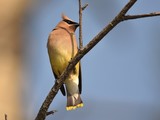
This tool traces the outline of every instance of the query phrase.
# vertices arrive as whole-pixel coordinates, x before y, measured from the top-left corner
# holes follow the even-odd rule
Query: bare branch
[[[147,14],[133,15],[128,15],[124,16],[123,20],[127,20],[136,19],[148,17],[159,16],[160,16],[160,12],[155,12]]]
[[[47,115],[47,111],[49,107],[52,102],[58,91],[62,85],[64,81],[68,76],[71,71],[74,67],[80,60],[84,55],[85,55],[105,36],[118,24],[122,21],[124,21],[125,15],[127,12],[134,4],[137,0],[130,0],[124,7],[116,17],[101,31],[83,48],[79,50],[75,57],[73,58],[72,59],[69,63],[67,67],[61,75],[60,78],[59,78],[51,89],[45,100],[42,105],[35,120],[43,120],[45,119]]]
[[[77,0],[79,1],[79,49],[82,49],[83,45],[82,34],[82,9],[81,0]]]
[[[85,10],[85,9],[88,5],[88,3],[87,3],[82,7],[82,11]]]
[[[81,0],[77,0],[79,1],[79,49],[82,49],[83,47],[83,42],[82,29],[82,12],[88,5],[89,4],[85,4],[82,8],[82,4]]]
[[[54,112],[59,112],[57,110],[53,110],[48,112],[47,111],[46,116],[56,113]]]
[[[130,0],[130,2],[128,2],[125,6],[120,12],[119,14],[121,17],[125,15],[127,12],[134,4],[137,0]]]

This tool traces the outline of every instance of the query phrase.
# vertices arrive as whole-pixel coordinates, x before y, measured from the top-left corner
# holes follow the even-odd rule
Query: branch
[[[85,55],[105,36],[118,24],[122,21],[124,21],[125,15],[127,12],[134,4],[137,0],[130,0],[124,7],[116,17],[101,31],[83,48],[79,50],[75,57],[73,58],[72,59],[69,63],[67,67],[61,75],[60,78],[59,78],[51,89],[45,100],[42,105],[36,118],[34,119],[37,120],[44,120],[46,118],[47,112],[48,109],[50,105],[57,93],[61,86],[64,82],[64,81],[67,77],[76,64],[80,61],[81,58]]]
[[[82,9],[81,0],[79,0],[79,49],[82,49],[83,45],[82,36]]]
[[[127,20],[136,19],[148,17],[159,16],[160,16],[160,12],[154,12],[146,14],[134,15],[128,15],[124,16],[123,20]]]
[[[48,112],[47,111],[46,116],[56,113],[54,112],[59,112],[57,110],[53,110]]]
[[[82,8],[82,12],[88,5],[88,3],[86,3]]]
[[[89,4],[85,4],[82,8],[82,5],[81,0],[77,0],[79,1],[79,49],[82,49],[83,47],[83,43],[82,30],[82,12],[88,5]]]

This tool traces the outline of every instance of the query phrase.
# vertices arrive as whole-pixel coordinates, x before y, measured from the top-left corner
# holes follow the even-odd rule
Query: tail
[[[77,93],[71,96],[67,96],[67,104],[66,109],[67,111],[76,109],[77,108],[83,107],[83,103],[81,99],[80,94]]]

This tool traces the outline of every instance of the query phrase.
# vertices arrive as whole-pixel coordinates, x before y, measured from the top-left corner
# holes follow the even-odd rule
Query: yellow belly
[[[68,57],[71,56],[67,54],[67,51],[62,51],[58,52],[59,51],[55,52],[53,52],[55,53],[51,55],[51,63],[52,67],[54,70],[55,74],[59,76],[59,74],[60,76],[63,71],[64,71],[68,64],[71,58],[72,57]]]

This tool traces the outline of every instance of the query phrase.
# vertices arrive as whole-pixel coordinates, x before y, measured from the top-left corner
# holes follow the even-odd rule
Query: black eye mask
[[[78,23],[68,20],[64,19],[63,21],[69,24],[76,24]]]

